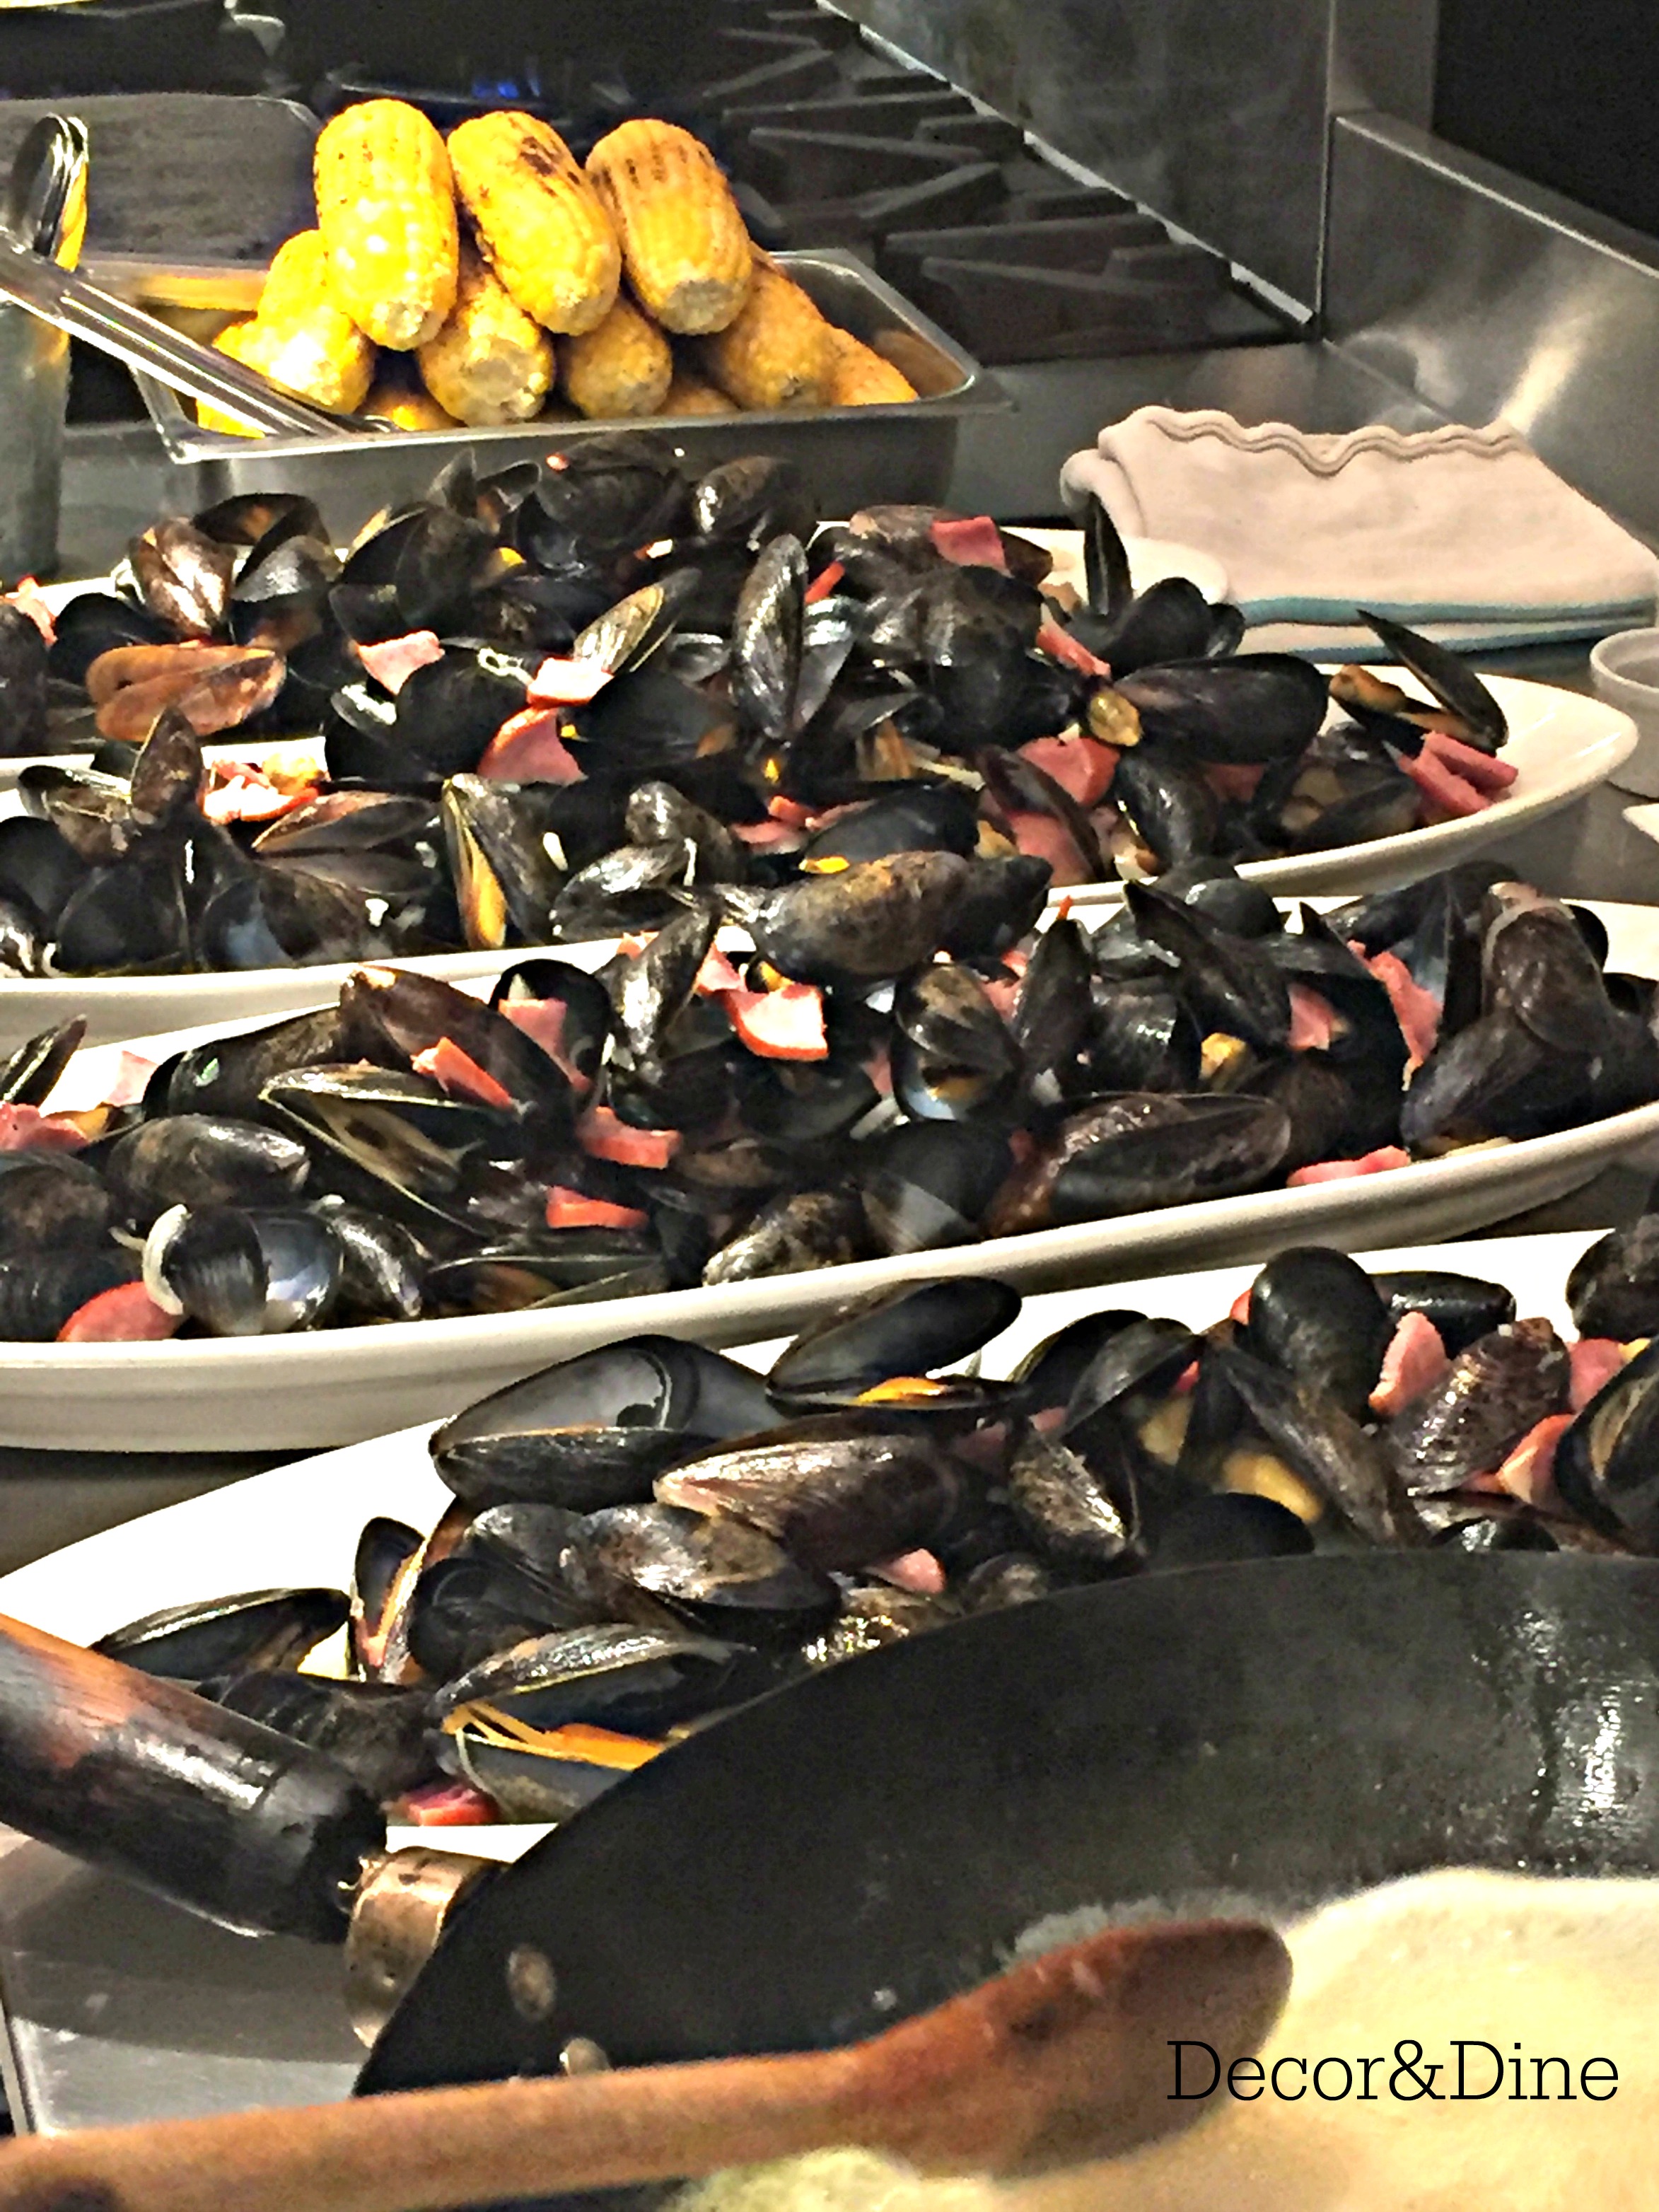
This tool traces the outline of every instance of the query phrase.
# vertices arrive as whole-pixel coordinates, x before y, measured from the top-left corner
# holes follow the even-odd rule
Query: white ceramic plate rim
[[[307,1369],[323,1367],[335,1374],[417,1372],[514,1346],[557,1357],[574,1317],[615,1315],[617,1334],[659,1330],[727,1344],[767,1331],[769,1316],[840,1302],[908,1280],[1000,1274],[1012,1281],[1058,1267],[1109,1267],[1115,1247],[1150,1238],[1236,1232],[1254,1227],[1266,1209],[1280,1244],[1296,1243],[1298,1224],[1324,1219],[1327,1241],[1363,1237],[1368,1224],[1434,1192],[1500,1191],[1534,1164],[1608,1160],[1659,1136],[1659,1102],[1553,1134],[1462,1152],[1349,1181],[1250,1193],[939,1249],[614,1302],[275,1336],[176,1340],[149,1343],[0,1344],[0,1377],[57,1376],[71,1404],[77,1382],[131,1381],[153,1389],[301,1385]],[[1588,902],[1609,924],[1615,966],[1637,959],[1655,969],[1653,931],[1659,910]],[[130,1041],[127,1048],[157,1060],[192,1042],[259,1024],[253,1018]],[[599,965],[610,946],[583,946],[584,964]],[[1334,1194],[1342,1231],[1328,1226]]]

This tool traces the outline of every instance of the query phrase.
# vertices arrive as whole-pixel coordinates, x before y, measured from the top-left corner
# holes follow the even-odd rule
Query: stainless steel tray
[[[374,513],[418,496],[457,447],[471,447],[482,472],[621,427],[668,427],[690,462],[699,470],[747,452],[767,451],[788,455],[809,472],[826,514],[845,514],[873,501],[931,501],[945,496],[963,418],[1008,409],[1010,403],[994,380],[947,336],[848,252],[827,249],[782,254],[779,259],[829,317],[895,362],[921,396],[896,404],[652,421],[634,425],[541,421],[508,428],[415,433],[367,433],[331,442],[242,439],[199,428],[176,393],[141,377],[138,383],[167,452],[171,502],[191,513],[237,492],[283,490],[314,497],[337,538],[349,538]],[[246,268],[225,268],[216,288],[215,271],[180,261],[172,270],[151,264],[131,287],[137,296],[246,313],[250,292]]]

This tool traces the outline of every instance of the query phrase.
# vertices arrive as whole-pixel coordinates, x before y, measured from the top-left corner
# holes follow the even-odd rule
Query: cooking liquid
[[[1346,2058],[1354,2068],[1354,2092],[1338,2101],[1342,2070],[1333,2064],[1321,2077],[1332,2100],[1236,2101],[1218,2087],[1193,2131],[1120,2160],[1014,2186],[923,2180],[866,2153],[834,2153],[714,2177],[681,2193],[673,2212],[1650,2212],[1659,2201],[1659,1880],[1556,1881],[1469,1870],[1414,1877],[1326,1907],[1285,1932],[1296,1968],[1291,1996],[1261,2063],[1287,2058]],[[1456,2102],[1458,2039],[1493,2045],[1506,2063],[1497,2094]],[[1442,2096],[1414,2096],[1411,2074],[1389,2093],[1399,2044],[1422,2045],[1413,2066]],[[1562,2069],[1544,2069],[1547,2100],[1536,2101],[1534,2059],[1566,2058],[1573,2098],[1561,2100]],[[1486,2051],[1468,2051],[1466,2087],[1484,2090],[1497,2070]],[[1591,2069],[1598,2101],[1580,2094],[1584,2063],[1599,2057],[1618,2069],[1614,2094],[1606,2067]],[[1376,2101],[1358,2102],[1362,2057],[1382,2057],[1369,2075]],[[1201,2087],[1212,2069],[1197,2053],[1183,2086]],[[1292,2092],[1303,2078],[1288,2067],[1280,2080]],[[1519,2055],[1522,2102],[1509,2062]]]

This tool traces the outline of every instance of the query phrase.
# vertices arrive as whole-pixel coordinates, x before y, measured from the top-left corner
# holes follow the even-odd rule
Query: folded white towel
[[[1226,568],[1233,595],[1252,624],[1296,624],[1308,651],[1322,638],[1340,647],[1359,606],[1435,632],[1464,648],[1529,639],[1594,636],[1650,621],[1659,591],[1659,557],[1547,467],[1507,424],[1406,433],[1380,425],[1343,434],[1305,434],[1281,422],[1246,428],[1224,413],[1146,407],[1101,431],[1097,448],[1073,454],[1061,471],[1061,494],[1074,514],[1096,493],[1123,534],[1183,540],[1214,555]]]

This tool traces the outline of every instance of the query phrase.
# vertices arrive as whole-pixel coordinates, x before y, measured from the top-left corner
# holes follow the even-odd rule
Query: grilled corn
[[[834,360],[828,403],[837,407],[913,401],[918,396],[914,387],[897,368],[852,334],[832,325],[830,331]]]
[[[426,391],[384,379],[372,388],[361,411],[407,432],[428,432],[453,429],[462,425]]]
[[[457,191],[474,225],[482,250],[514,301],[547,329],[569,335],[586,334],[603,321],[617,301],[622,258],[611,221],[580,165],[551,126],[520,112],[501,111],[471,118],[453,132],[447,145]]]
[[[540,413],[556,374],[553,343],[543,328],[514,303],[495,275],[468,243],[463,246],[454,309],[436,337],[418,349],[416,359],[428,391],[451,416],[471,426],[495,426],[526,421]]]
[[[659,412],[673,377],[673,359],[667,338],[630,301],[620,296],[603,322],[588,334],[566,339],[560,347],[560,386],[566,397],[589,419],[652,416]]]
[[[448,157],[438,131],[420,111],[404,102],[380,99],[349,107],[333,118],[319,137],[315,154],[315,187],[319,228],[328,251],[336,298],[362,331],[380,344],[407,351],[434,337],[453,307],[459,264],[458,227]]]
[[[241,437],[256,438],[263,434],[258,428],[200,399],[196,404],[197,420],[201,428]],[[228,324],[212,340],[213,346],[236,361],[246,361],[243,343],[245,334],[252,328],[255,318],[246,315]]]
[[[672,380],[659,411],[665,416],[725,416],[739,412],[734,402],[684,364],[676,361]]]
[[[752,285],[742,310],[726,330],[699,341],[698,359],[711,380],[741,408],[761,410],[824,405],[836,368],[830,326],[806,294],[763,256],[756,255]]]
[[[725,178],[709,149],[689,131],[660,120],[629,119],[601,140],[588,157],[587,173],[616,229],[629,283],[642,307],[664,328],[677,334],[708,334],[723,330],[736,318],[750,289],[754,257],[745,226]]]

